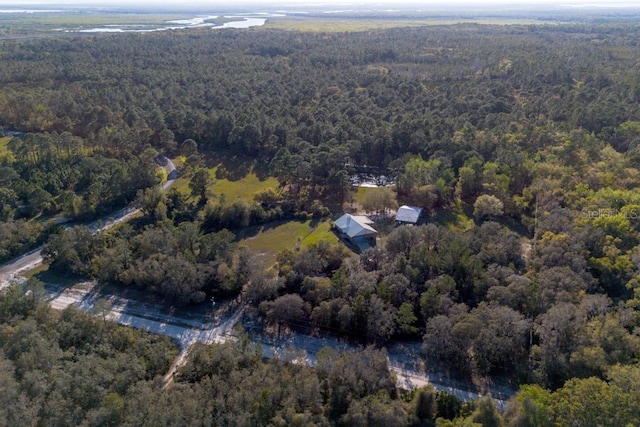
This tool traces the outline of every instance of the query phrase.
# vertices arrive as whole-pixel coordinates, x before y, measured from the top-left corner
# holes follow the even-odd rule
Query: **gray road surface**
[[[106,297],[111,303],[111,311],[106,318],[115,322],[173,338],[179,343],[182,351],[165,378],[165,385],[170,384],[174,372],[185,363],[192,345],[198,342],[206,344],[219,343],[235,338],[231,330],[242,318],[242,308],[238,307],[218,318],[209,319],[202,317],[170,314],[152,302],[135,300],[122,295],[110,294],[105,296],[97,290],[95,281],[87,281],[65,288],[48,284],[51,306],[56,309],[63,309],[73,304],[91,313],[96,300]],[[499,407],[503,408],[507,399],[515,393],[515,387],[507,383],[491,385],[480,391],[474,385],[449,377],[443,372],[428,372],[420,363],[420,343],[392,344],[388,349],[390,369],[396,374],[398,388],[411,389],[431,384],[438,390],[446,391],[465,401],[469,401],[487,393],[492,395]],[[265,357],[287,357],[295,363],[315,364],[315,355],[322,347],[329,346],[338,350],[357,349],[355,345],[332,338],[311,336],[293,333],[281,340],[254,334],[252,340],[260,344]],[[36,249],[0,266],[0,289],[6,287],[10,282],[19,278],[20,274],[42,264],[41,247]],[[126,208],[89,225],[97,233],[127,220],[138,213],[138,209]],[[162,186],[165,190],[172,185],[177,176],[175,165],[167,158],[161,155],[158,162],[168,170],[168,181]]]
[[[0,265],[0,290],[6,287],[13,281],[19,279],[21,273],[28,271],[42,264],[43,260],[41,253],[42,247],[40,246],[23,255],[16,258],[4,264]],[[93,222],[87,225],[93,232],[101,232],[128,220],[137,214],[140,210],[129,207],[127,207]],[[163,185],[163,190],[169,188],[174,182],[177,177],[177,171],[174,163],[168,158],[160,154],[157,159],[159,164],[167,169],[168,175],[168,179]]]

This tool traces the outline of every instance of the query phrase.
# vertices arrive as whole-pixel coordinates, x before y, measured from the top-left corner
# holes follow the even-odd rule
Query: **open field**
[[[470,18],[385,18],[365,17],[361,18],[349,17],[296,17],[289,16],[275,19],[270,18],[262,29],[277,29],[293,31],[320,32],[354,32],[387,29],[401,27],[434,26],[460,24],[515,25],[549,24],[548,22],[532,19]]]
[[[240,233],[241,239],[239,245],[247,248],[263,257],[266,266],[271,265],[275,262],[277,254],[281,251],[287,249],[293,249],[298,246],[305,246],[317,243],[322,240],[332,243],[336,243],[338,239],[330,230],[330,221],[323,221],[318,223],[309,220],[305,221],[279,221],[272,223],[248,228]]]
[[[338,239],[336,235],[330,230],[331,226],[331,221],[323,221],[316,226],[313,230],[302,239],[301,244],[305,246],[316,244],[321,241],[325,241],[329,243],[337,243]]]
[[[127,26],[166,25],[166,21],[186,19],[193,18],[193,15],[181,14],[153,14],[149,13],[127,14],[123,13],[75,12],[71,12],[65,13],[29,14],[7,14],[0,17],[0,26],[15,27],[19,27],[23,30],[35,30],[40,31],[44,30],[65,29],[110,25]]]
[[[97,28],[116,30],[124,28],[128,30],[146,30],[170,27],[184,27],[191,31],[207,31],[207,29],[197,29],[197,25],[168,23],[172,21],[189,21],[195,18],[203,18],[208,15],[217,17],[201,21],[218,25],[238,20],[214,11],[204,13],[196,11],[192,13],[150,12],[135,11],[131,13],[122,13],[106,10],[68,10],[63,12],[47,13],[14,13],[0,14],[0,37],[6,38],[32,36],[37,37],[67,34],[65,30],[76,31]],[[358,32],[402,27],[439,26],[458,24],[516,25],[561,24],[562,18],[542,16],[538,19],[515,16],[485,16],[471,13],[463,14],[448,12],[434,14],[421,11],[408,11],[404,13],[388,13],[383,11],[372,13],[364,12],[358,15],[352,12],[340,13],[331,13],[313,12],[309,15],[269,16],[265,25],[256,28],[311,32]]]
[[[216,168],[211,168],[209,171],[212,178],[215,182],[210,190],[218,197],[224,194],[227,201],[233,201],[240,198],[245,199],[251,203],[255,194],[263,190],[270,188],[275,188],[279,185],[275,178],[271,177],[261,181],[255,173],[249,173],[241,179],[237,180],[219,179],[215,178],[216,172]],[[180,178],[176,180],[175,188],[183,194],[190,194],[190,190],[188,185],[189,181],[187,178]]]
[[[245,247],[262,257],[267,265],[275,263],[277,254],[282,250],[315,244],[322,240],[335,244],[338,240],[334,233],[330,231],[331,222],[327,220],[321,222],[309,220],[282,220],[250,227],[237,231],[240,246]],[[216,183],[210,188],[217,197],[224,196],[227,202],[232,202],[238,199],[243,199],[252,202],[255,194],[264,190],[278,187],[278,182],[276,178],[272,177],[261,178],[255,171],[254,166],[245,164],[234,166],[235,159],[216,159],[217,165],[208,169],[210,176]],[[190,194],[187,178],[178,178],[174,187],[184,194]],[[243,171],[236,176],[220,177],[229,175],[227,170],[236,170]],[[178,166],[183,163],[184,159],[178,158],[173,160]]]
[[[223,194],[227,201],[233,201],[240,198],[247,200],[249,202],[253,201],[254,195],[257,193],[270,188],[276,189],[279,184],[276,178],[259,173],[260,167],[256,166],[254,162],[246,162],[231,156],[218,155],[218,156],[207,161],[209,174],[214,183],[210,188],[213,194],[219,197]],[[180,177],[175,182],[174,187],[183,194],[190,194],[190,190],[188,185],[189,179],[185,177]],[[184,156],[178,156],[172,160],[179,169],[183,167],[185,160]]]
[[[356,187],[346,198],[343,207],[344,212],[351,213],[364,213],[363,203],[368,195],[374,193],[384,191],[389,188],[393,189],[396,187]]]
[[[255,194],[266,189],[278,187],[278,182],[276,178],[270,177],[263,180],[259,179],[255,173],[251,172],[239,180],[219,179],[215,178],[216,174],[216,168],[212,168],[209,173],[216,181],[213,187],[213,193],[219,196],[224,194],[227,201],[232,201],[241,198],[252,201]]]

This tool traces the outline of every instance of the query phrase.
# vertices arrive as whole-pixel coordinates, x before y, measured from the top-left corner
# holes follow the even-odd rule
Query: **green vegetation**
[[[223,178],[216,178],[213,187],[213,193],[219,196],[224,195],[228,201],[232,201],[238,199],[252,200],[256,194],[269,189],[277,189],[278,185],[278,181],[274,177],[269,177],[265,179],[260,179],[252,172],[239,179],[234,181]],[[214,168],[209,171],[213,177],[218,176],[217,172],[218,168]]]
[[[33,425],[43,422],[60,425],[121,425],[128,411],[124,409],[143,390],[158,390],[158,379],[165,374],[178,351],[168,338],[151,335],[145,332],[115,325],[93,317],[72,306],[58,313],[44,305],[42,284],[31,278],[22,289],[15,285],[0,293],[0,380],[3,392],[0,398],[0,425]]]
[[[465,232],[473,229],[474,225],[473,220],[458,209],[454,209],[446,211],[438,211],[432,219],[434,223],[439,224],[457,232]]]
[[[335,234],[331,229],[331,221],[324,221],[319,223],[302,239],[301,244],[304,246],[316,245],[323,241],[331,244],[336,243],[338,240]]]
[[[293,31],[316,32],[352,32],[394,28],[399,27],[410,27],[430,25],[439,25],[437,21],[424,20],[398,19],[365,19],[343,18],[334,18],[330,19],[326,18],[285,17],[287,18],[269,19],[265,25],[265,29],[275,29]]]
[[[26,14],[3,14],[0,18],[0,28],[7,34],[41,33],[53,31],[59,32],[60,29],[71,30],[86,29],[111,25],[120,25],[134,28],[147,29],[151,26],[158,28],[170,25],[167,21],[191,19],[194,15],[176,14],[121,13],[95,13],[82,13],[64,12],[66,13]]]
[[[288,221],[283,223],[277,222],[266,226],[260,226],[245,230],[241,235],[245,233],[251,237],[245,237],[240,244],[248,248],[264,257],[269,261],[273,261],[278,253],[286,249],[291,249],[301,241],[301,237],[305,236],[311,232],[310,221]]]
[[[433,26],[464,24],[505,25],[543,25],[544,21],[531,19],[503,18],[409,18],[362,17],[358,18],[352,17],[287,17],[269,18],[264,29],[275,29],[291,31],[316,32],[356,32],[408,27]]]
[[[233,18],[224,16],[218,16],[218,17],[211,19],[206,19],[205,22],[215,24],[213,25],[220,26],[228,22],[232,22],[239,21],[237,17]]]
[[[372,197],[372,194],[377,194],[385,191],[383,187],[356,187],[354,191],[350,194],[345,203],[345,208],[351,210],[358,212],[362,212],[367,210],[364,207],[366,199]]]
[[[395,379],[387,367],[386,352],[370,348],[342,355],[328,348],[319,351],[317,369],[287,362],[294,354],[264,362],[260,348],[250,344],[242,335],[237,342],[207,346],[198,345],[192,350],[188,363],[178,372],[171,387],[164,389],[162,379],[177,351],[168,339],[105,322],[98,311],[93,317],[72,306],[58,313],[42,304],[42,283],[30,279],[26,292],[15,285],[0,295],[0,378],[3,392],[0,396],[0,424],[14,426],[47,423],[58,425],[203,425],[212,423],[223,425],[265,425],[275,421],[287,424],[326,425],[339,422],[350,424],[363,417],[393,425],[404,425],[446,414],[438,406],[425,413],[420,407],[424,399],[401,399],[395,388]],[[419,392],[434,402],[448,402],[456,415],[462,406],[458,400],[426,388]]]
[[[1,137],[0,140],[0,159],[6,158],[6,157],[11,154],[7,147],[9,142],[12,138],[7,136],[8,137]]]
[[[330,221],[319,222],[308,220],[306,221],[291,221],[270,223],[263,226],[257,226],[251,227],[239,233],[240,242],[239,246],[248,248],[254,253],[258,254],[264,259],[265,265],[271,266],[275,260],[277,255],[282,251],[317,244],[321,241],[327,242],[332,244],[337,243],[337,237],[330,229]]]
[[[244,162],[232,156],[226,156],[217,154],[213,159],[207,161],[203,158],[200,162],[207,163],[207,170],[210,176],[211,188],[211,193],[219,197],[223,195],[226,200],[232,202],[237,199],[243,199],[251,202],[257,194],[270,189],[276,190],[279,184],[277,180],[271,176],[258,175],[254,168],[253,162]],[[189,177],[192,171],[188,166],[185,166],[186,157],[182,156],[174,160],[176,166],[187,174],[187,177],[183,176],[176,181],[175,187],[184,194],[190,194],[189,185]]]
[[[64,213],[76,218],[95,216],[132,201],[144,215],[113,232],[94,235],[83,227],[56,230],[42,249],[52,271],[83,276],[162,295],[172,304],[192,305],[214,297],[241,299],[247,312],[261,317],[266,331],[332,332],[365,344],[385,345],[394,340],[422,341],[426,366],[439,365],[481,383],[501,375],[524,387],[501,418],[489,398],[446,412],[426,389],[404,402],[391,386],[368,385],[357,370],[331,371],[341,363],[331,356],[315,371],[292,365],[269,365],[246,355],[226,355],[229,365],[218,365],[219,354],[236,349],[203,348],[173,394],[162,394],[157,403],[203,395],[217,406],[219,384],[240,384],[238,393],[259,393],[242,402],[228,386],[220,414],[231,419],[232,401],[256,424],[313,423],[433,425],[437,416],[488,425],[570,425],[594,418],[599,425],[624,425],[638,418],[637,387],[624,378],[637,376],[640,347],[640,153],[640,71],[634,58],[639,28],[620,24],[531,26],[452,25],[331,33],[271,30],[106,36],[1,42],[4,69],[0,77],[0,125],[26,133],[5,145],[11,156],[0,156],[1,257],[11,256],[44,240],[46,233],[35,217]],[[403,203],[424,208],[426,224],[414,226],[379,225],[381,244],[356,256],[335,239],[327,222],[347,209],[387,213]],[[181,158],[177,188],[163,192],[154,162],[158,153]],[[351,179],[360,176],[391,177],[396,187],[352,190]],[[308,400],[298,404],[284,397],[299,394],[293,373],[309,380]],[[279,372],[287,380],[287,393],[275,393]],[[248,370],[262,377],[235,381]],[[201,405],[202,420],[214,412],[211,406]],[[156,411],[170,418],[171,404]],[[381,369],[375,379],[388,379],[388,372]]]

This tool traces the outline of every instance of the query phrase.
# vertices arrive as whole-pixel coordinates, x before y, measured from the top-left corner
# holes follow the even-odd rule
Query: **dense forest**
[[[326,426],[330,425],[495,426],[503,424],[518,426],[571,425],[576,422],[601,425],[623,425],[637,419],[640,407],[639,368],[630,366],[612,368],[606,382],[595,378],[571,380],[553,393],[536,386],[525,386],[501,416],[489,397],[468,403],[427,386],[405,394],[396,391],[394,375],[388,371],[386,352],[369,347],[363,351],[340,354],[328,348],[321,349],[314,369],[293,362],[299,356],[295,352],[264,362],[260,348],[241,335],[236,342],[195,347],[186,366],[181,369],[169,388],[162,378],[178,350],[167,339],[113,324],[71,306],[59,313],[44,304],[42,283],[31,278],[23,288],[14,285],[0,295],[0,382],[3,392],[0,396],[0,426],[50,425],[55,426],[135,426],[218,425],[251,426],[273,425]]]
[[[455,425],[571,425],[578,420],[618,426],[640,420],[637,359],[640,349],[640,145],[640,79],[638,29],[631,24],[535,26],[452,25],[349,33],[306,33],[267,30],[110,35],[0,42],[0,125],[18,132],[0,156],[0,260],[46,240],[43,253],[53,271],[84,276],[160,294],[179,305],[198,303],[210,297],[238,297],[262,316],[264,323],[307,332],[336,334],[381,347],[393,339],[422,340],[425,359],[473,378],[507,375],[524,386],[501,417],[488,400],[447,413],[429,389],[402,396],[382,380],[356,379],[347,385],[344,373],[259,361],[235,348],[202,348],[179,377],[179,392],[161,399],[204,399],[228,381],[245,390],[265,389],[262,404],[200,407],[202,420],[229,418],[234,410],[251,407],[251,418],[221,424],[434,424],[437,417],[458,418]],[[426,225],[394,227],[377,246],[357,256],[342,246],[324,242],[281,252],[273,269],[236,243],[238,229],[277,220],[337,216],[351,189],[351,175],[364,170],[394,177],[394,191],[371,205],[381,211],[403,202],[425,208]],[[279,180],[280,187],[241,201],[210,196],[214,182],[206,168],[212,154],[248,160]],[[141,208],[146,216],[109,233],[93,235],[84,226],[63,230],[38,219],[59,214],[81,221],[130,202]],[[185,158],[180,170],[190,192],[160,190],[157,154]],[[235,379],[248,370],[265,381],[276,375],[282,382],[258,387]],[[168,413],[158,399],[149,416]],[[225,367],[213,361],[224,357],[241,360]],[[17,329],[12,326],[1,338],[9,342]],[[305,396],[305,404],[297,408],[292,396]],[[330,358],[326,368],[337,369],[338,362]]]

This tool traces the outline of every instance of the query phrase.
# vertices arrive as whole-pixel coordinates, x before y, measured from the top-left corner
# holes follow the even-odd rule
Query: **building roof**
[[[398,209],[395,219],[397,221],[409,223],[416,223],[418,220],[423,208],[404,205]]]
[[[363,224],[371,225],[374,224],[374,221],[369,218],[370,217],[364,216],[351,215],[352,219],[353,218],[360,223]]]
[[[359,216],[353,216],[349,214],[345,214],[335,221],[335,225],[345,234],[351,238],[365,236],[377,235],[377,231],[369,225],[372,221],[365,217]]]

